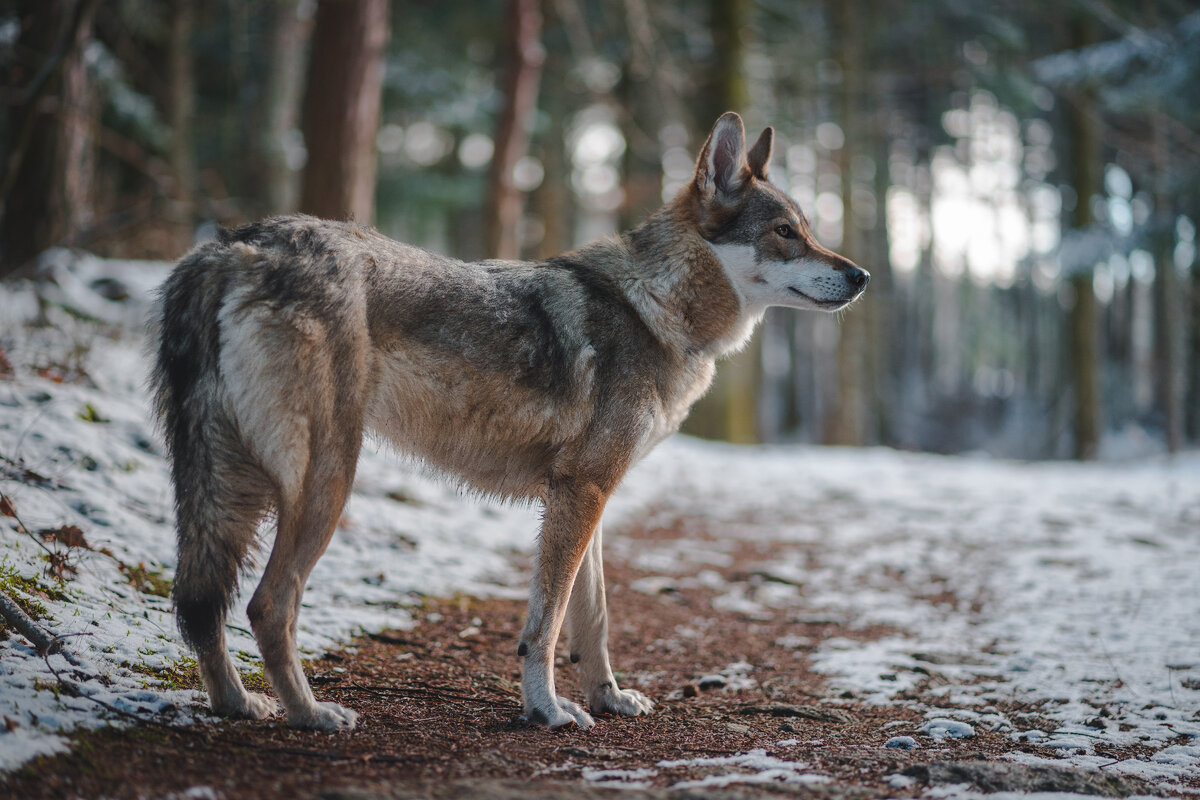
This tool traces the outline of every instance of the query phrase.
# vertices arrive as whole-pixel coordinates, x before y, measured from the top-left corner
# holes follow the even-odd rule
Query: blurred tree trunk
[[[168,48],[169,112],[170,138],[168,158],[172,176],[170,208],[167,218],[171,225],[175,249],[181,254],[192,245],[195,210],[196,164],[193,136],[195,120],[195,76],[192,41],[195,17],[194,3],[190,0],[175,0],[172,4],[171,25]]]
[[[534,193],[532,202],[542,222],[543,234],[536,250],[536,257],[545,259],[570,249],[574,242],[572,219],[574,198],[570,188],[571,184],[570,166],[565,141],[566,132],[563,123],[563,114],[550,111],[550,122],[539,150],[544,171],[543,182]]]
[[[721,439],[737,443],[752,443],[760,440],[757,416],[757,394],[762,382],[762,331],[760,326],[744,350],[730,357],[720,364],[712,388],[693,408],[683,427],[685,433],[713,439]],[[745,113],[749,104],[744,65],[745,45],[742,32],[749,26],[751,6],[747,0],[712,0],[710,7],[710,29],[715,52],[712,68],[699,100],[701,130],[707,131],[721,114],[729,110]],[[752,142],[757,133],[748,132]]]
[[[1082,268],[1069,277],[1074,299],[1069,315],[1069,335],[1072,383],[1074,394],[1074,458],[1091,460],[1097,457],[1100,437],[1099,357],[1097,303],[1093,285],[1093,269]],[[1071,220],[1071,228],[1082,232],[1094,224],[1090,199],[1100,191],[1101,146],[1099,126],[1092,90],[1086,89],[1076,98],[1069,111],[1067,140],[1071,146],[1072,178],[1076,201]],[[1073,23],[1073,49],[1079,49],[1096,42],[1095,21],[1080,13]]]
[[[843,240],[839,252],[854,262],[859,262],[866,253],[855,220],[854,195],[854,178],[851,167],[851,153],[858,151],[864,140],[861,129],[862,102],[865,86],[862,62],[863,52],[863,21],[857,0],[843,0],[837,7],[835,25],[838,35],[838,59],[842,77],[838,101],[838,114],[845,141],[837,156],[841,175]],[[870,392],[867,359],[870,306],[869,301],[849,310],[842,321],[837,352],[838,382],[838,399],[826,426],[828,444],[861,446],[866,440],[866,417]]]
[[[313,25],[311,17],[302,17],[303,4],[297,0],[275,0],[272,9],[272,29],[269,64],[265,90],[265,125],[261,141],[264,174],[263,201],[266,214],[288,213],[295,209],[298,201],[300,172],[289,162],[288,139],[299,126],[304,86],[303,81],[306,52]]]
[[[654,28],[646,3],[641,0],[626,0],[622,3],[628,36],[627,54],[624,61],[616,94],[621,107],[620,124],[626,147],[622,159],[623,200],[618,212],[619,230],[629,230],[639,224],[662,204],[662,148],[658,137],[668,113],[665,94],[660,80],[656,80]]]
[[[872,230],[869,263],[861,265],[871,273],[871,291],[865,296],[868,333],[868,352],[864,354],[869,364],[870,391],[866,400],[873,422],[873,441],[890,446],[896,446],[894,411],[897,406],[900,376],[898,369],[903,357],[902,337],[904,330],[899,313],[893,313],[897,296],[890,265],[890,241],[887,214],[887,194],[891,181],[889,173],[890,141],[888,122],[894,110],[890,104],[885,86],[880,82],[872,88],[874,111],[871,115],[870,151],[875,163],[872,184],[875,206],[875,221]]]
[[[641,73],[646,67],[631,59],[626,61],[616,95],[621,105],[619,124],[627,146],[622,157],[622,176],[623,198],[618,212],[619,230],[628,230],[636,226],[662,204],[662,156],[657,134],[661,124],[659,104],[647,92],[647,76]]]
[[[547,47],[544,63],[544,80],[540,81],[541,106],[549,117],[549,124],[537,144],[544,171],[543,181],[533,194],[531,202],[543,225],[543,234],[535,252],[537,258],[548,258],[571,248],[574,242],[573,227],[574,195],[571,189],[571,166],[566,147],[566,129],[565,122],[572,110],[573,94],[567,89],[566,78],[571,65],[570,53],[567,45],[561,44],[557,47]],[[546,28],[550,30],[561,27],[565,30],[565,24],[554,0],[543,0]]]
[[[518,231],[522,209],[522,197],[514,182],[514,169],[518,161],[528,153],[533,117],[537,107],[538,90],[545,53],[541,44],[542,16],[537,0],[506,0],[503,56],[505,65],[501,73],[501,88],[503,104],[497,119],[494,140],[494,151],[489,173],[489,187],[485,202],[484,223],[485,244],[489,257],[510,259],[520,257]]]
[[[910,312],[914,317],[916,360],[918,367],[916,388],[921,395],[918,405],[928,402],[936,385],[936,377],[938,373],[937,344],[935,335],[936,309],[934,301],[937,278],[933,261],[936,242],[933,224],[933,178],[931,149],[926,148],[918,152],[915,192],[922,219],[928,221],[929,235],[921,249],[914,279],[914,297],[915,303]]]
[[[1186,362],[1189,366],[1186,411],[1186,432],[1188,439],[1192,442],[1200,441],[1200,262],[1194,258],[1190,268],[1190,289],[1185,300],[1187,304],[1189,325],[1187,356]]]
[[[376,141],[380,122],[382,86],[388,30],[388,0],[320,0],[317,8],[305,103],[304,135],[308,154],[299,209],[326,219],[352,219],[364,224],[374,223],[377,152]]]
[[[570,249],[574,242],[575,193],[571,191],[571,162],[566,147],[566,123],[578,98],[565,84],[571,65],[571,48],[562,37],[557,37],[558,47],[551,47],[549,43],[556,40],[551,31],[547,33],[546,57],[542,69],[545,73],[539,83],[540,106],[551,120],[536,143],[544,174],[540,185],[529,199],[542,224],[542,237],[534,252],[536,258],[544,259]],[[541,0],[546,31],[566,30],[566,23],[555,0]]]
[[[15,49],[19,60],[9,65],[9,76],[16,103],[11,107],[0,190],[0,276],[22,268],[47,247],[71,244],[89,225],[94,167],[94,122],[97,112],[97,97],[84,64],[83,47],[89,37],[96,0],[45,0],[28,6],[22,15],[30,19]]]
[[[1154,110],[1151,115],[1155,170],[1155,185],[1154,189],[1155,217],[1152,248],[1155,261],[1155,353],[1157,404],[1163,415],[1165,440],[1169,452],[1176,452],[1182,448],[1184,429],[1184,372],[1182,358],[1182,328],[1180,287],[1174,264],[1174,218],[1171,198],[1168,190],[1169,176],[1167,133],[1160,113]]]
[[[1175,212],[1170,188],[1172,168],[1168,121],[1155,98],[1148,114],[1150,137],[1154,207],[1151,235],[1155,266],[1154,287],[1154,327],[1153,360],[1155,403],[1163,415],[1164,436],[1168,451],[1174,453],[1182,447],[1187,427],[1187,378],[1184,359],[1187,331],[1183,315],[1187,301],[1186,294],[1182,295],[1174,263]],[[1156,2],[1143,2],[1146,28],[1152,30],[1159,27],[1158,6]]]
[[[708,79],[709,90],[700,98],[703,128],[706,132],[724,112],[731,110],[744,114],[750,108],[749,92],[745,74],[745,49],[744,32],[750,24],[752,7],[749,0],[710,0],[710,30],[714,51],[714,60]]]

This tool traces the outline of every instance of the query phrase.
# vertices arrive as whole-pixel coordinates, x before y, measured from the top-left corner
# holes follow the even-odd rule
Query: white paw
[[[526,708],[526,719],[535,724],[544,725],[552,729],[574,724],[583,729],[588,729],[595,725],[593,718],[579,705],[559,695],[555,700],[553,705],[549,709],[533,708]]]
[[[351,730],[355,727],[358,716],[356,712],[331,702],[316,703],[312,708],[295,714],[288,713],[288,723],[291,727],[305,729],[334,732]]]
[[[589,704],[594,713],[609,713],[624,716],[638,716],[648,714],[652,711],[654,704],[652,700],[640,691],[629,689],[617,689],[613,683],[609,682],[598,689],[592,691]]]
[[[231,701],[219,701],[213,700],[212,705],[214,712],[220,715],[239,719],[262,720],[278,712],[280,706],[272,697],[258,693],[242,692]]]
[[[246,698],[247,700],[245,712],[246,717],[250,719],[261,720],[276,714],[281,708],[275,699],[264,694],[258,693],[247,693]]]

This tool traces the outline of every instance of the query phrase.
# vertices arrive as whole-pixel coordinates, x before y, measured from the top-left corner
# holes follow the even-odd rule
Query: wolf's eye
[[[794,230],[789,224],[781,224],[775,228],[775,232],[781,237],[787,239],[795,238],[796,235]]]

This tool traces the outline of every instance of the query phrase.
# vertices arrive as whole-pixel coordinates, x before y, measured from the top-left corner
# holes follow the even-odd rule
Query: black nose
[[[853,287],[859,290],[864,289],[870,279],[870,273],[858,267],[852,266],[845,269],[845,277]]]

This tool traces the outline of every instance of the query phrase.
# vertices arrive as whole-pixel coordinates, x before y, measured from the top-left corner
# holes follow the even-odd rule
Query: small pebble
[[[727,680],[724,676],[717,674],[704,676],[698,680],[698,685],[701,690],[706,690],[716,688],[721,688],[727,685]]]
[[[695,684],[688,684],[683,687],[682,692],[683,697],[690,698],[698,696],[700,692],[700,687]]]

